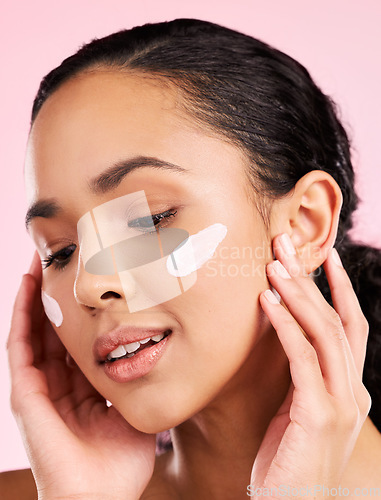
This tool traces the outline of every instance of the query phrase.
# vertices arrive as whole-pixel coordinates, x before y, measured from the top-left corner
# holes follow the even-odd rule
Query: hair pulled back
[[[170,81],[182,91],[187,109],[200,123],[228,139],[246,154],[248,180],[256,196],[257,205],[264,220],[268,225],[269,201],[285,196],[292,190],[299,179],[312,170],[322,170],[330,174],[341,188],[343,199],[336,242],[336,246],[368,322],[370,331],[364,373],[364,382],[372,398],[370,417],[381,432],[381,250],[350,240],[348,233],[352,226],[352,215],[359,201],[354,188],[354,173],[351,161],[349,139],[337,116],[336,106],[330,98],[322,93],[303,66],[287,55],[258,40],[235,31],[212,23],[193,19],[178,19],[173,21],[146,25],[118,32],[86,44],[47,75],[42,81],[33,105],[32,124],[46,99],[66,81],[84,71],[110,68],[120,71],[133,71]],[[327,300],[332,305],[329,287],[322,266],[315,274],[315,281]]]

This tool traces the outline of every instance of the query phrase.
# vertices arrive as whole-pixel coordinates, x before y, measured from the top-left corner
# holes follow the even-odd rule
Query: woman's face
[[[268,326],[258,301],[259,293],[269,287],[264,270],[271,257],[270,244],[261,218],[248,196],[249,189],[244,170],[245,158],[236,147],[201,126],[185,110],[179,89],[150,78],[108,71],[98,71],[82,75],[64,84],[45,102],[33,126],[29,139],[26,166],[27,191],[30,205],[41,200],[56,204],[56,210],[44,208],[31,220],[29,228],[42,260],[63,249],[55,262],[43,271],[43,290],[59,304],[63,317],[62,325],[54,328],[64,345],[93,386],[120,411],[133,426],[145,432],[156,432],[175,426],[208,405],[234,378],[247,363]],[[85,213],[111,200],[141,191],[145,193],[151,213],[158,214],[171,210],[176,214],[165,220],[166,227],[182,228],[192,235],[216,223],[226,226],[228,232],[210,260],[198,268],[196,281],[189,289],[169,300],[133,312],[129,311],[127,293],[118,275],[91,274],[85,270],[79,251],[77,222]],[[171,329],[159,358],[142,370],[136,369],[127,381],[110,378],[94,352],[97,339],[119,329],[126,332],[130,327]],[[129,171],[113,189],[91,189],[92,181],[114,164],[140,157],[150,157],[179,166],[183,172],[147,165]],[[136,289],[131,271],[131,294]]]

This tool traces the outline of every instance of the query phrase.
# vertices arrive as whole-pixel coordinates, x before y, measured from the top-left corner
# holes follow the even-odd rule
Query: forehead
[[[61,193],[69,193],[77,199],[87,182],[113,163],[139,155],[160,157],[168,162],[184,166],[205,176],[210,175],[211,179],[230,174],[223,171],[223,165],[242,157],[238,149],[206,128],[202,128],[185,109],[183,98],[180,89],[170,83],[147,76],[115,71],[99,70],[82,74],[65,83],[47,99],[36,118],[29,137],[25,167],[28,201],[56,195],[58,185]]]

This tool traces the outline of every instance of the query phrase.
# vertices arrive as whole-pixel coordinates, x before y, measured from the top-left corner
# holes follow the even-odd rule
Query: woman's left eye
[[[139,229],[143,232],[153,232],[158,227],[163,227],[168,224],[169,219],[176,216],[177,211],[172,210],[168,210],[161,213],[143,217],[138,218],[131,221],[128,224],[129,227],[134,227]]]
[[[73,244],[61,249],[54,253],[49,255],[46,259],[42,260],[43,268],[44,269],[48,268],[52,263],[54,268],[60,270],[64,268],[69,262],[71,256],[76,249],[77,245]]]

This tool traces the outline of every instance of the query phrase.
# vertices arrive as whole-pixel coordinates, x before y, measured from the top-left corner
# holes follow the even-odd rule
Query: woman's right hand
[[[22,435],[36,482],[40,500],[71,499],[139,499],[152,476],[155,458],[155,436],[142,433],[131,427],[114,407],[108,407],[105,400],[91,385],[76,365],[70,367],[66,360],[66,351],[45,315],[41,301],[41,263],[36,253],[28,274],[24,275],[15,303],[10,332],[7,345],[11,377],[11,406]]]

